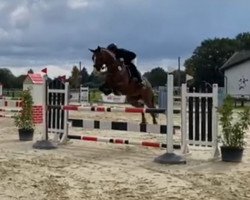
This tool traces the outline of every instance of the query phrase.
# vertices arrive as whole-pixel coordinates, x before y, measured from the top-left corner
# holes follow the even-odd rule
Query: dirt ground
[[[166,150],[147,147],[126,145],[101,143],[71,140],[67,145],[60,145],[57,149],[51,150],[41,150],[33,149],[32,146],[37,139],[41,137],[41,127],[37,126],[34,142],[19,142],[17,131],[12,119],[0,118],[0,200],[76,200],[148,200],[163,200],[161,199],[186,200],[202,199],[211,200],[250,200],[250,154],[249,150],[250,142],[250,132],[247,138],[248,142],[248,146],[245,151],[242,163],[226,163],[219,160],[212,160],[210,151],[191,149],[191,154],[186,155],[187,165],[164,165],[153,162],[154,158],[165,153]],[[120,133],[116,131],[85,130],[75,129],[73,132],[86,135],[114,137],[137,140],[153,140],[165,142],[164,135],[157,136],[154,134]],[[71,113],[71,117],[80,117],[90,119],[103,120],[130,121],[141,122],[138,115],[133,116],[125,114],[111,113],[92,113],[83,115],[79,113]],[[166,120],[160,117],[161,124]],[[180,150],[175,152],[179,154]]]

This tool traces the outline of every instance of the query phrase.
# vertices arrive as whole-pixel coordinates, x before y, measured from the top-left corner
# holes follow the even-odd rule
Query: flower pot
[[[19,140],[22,141],[32,141],[33,139],[34,129],[18,129],[19,135]]]
[[[238,148],[225,146],[221,146],[221,157],[222,161],[231,162],[240,162],[242,161],[243,151],[244,149],[242,148]]]

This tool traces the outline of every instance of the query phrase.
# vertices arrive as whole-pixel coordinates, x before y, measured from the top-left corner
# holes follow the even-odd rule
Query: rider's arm
[[[122,58],[126,61],[132,62],[131,61],[136,58],[136,54],[133,52],[123,49],[119,49],[117,53],[117,58],[120,58],[118,59]]]

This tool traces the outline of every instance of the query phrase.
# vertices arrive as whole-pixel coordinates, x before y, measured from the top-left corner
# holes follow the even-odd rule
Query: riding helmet
[[[116,51],[117,49],[117,45],[113,43],[110,43],[112,44],[108,45],[107,49],[111,51]]]

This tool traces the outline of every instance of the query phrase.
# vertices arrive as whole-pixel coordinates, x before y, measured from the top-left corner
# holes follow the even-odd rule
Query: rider
[[[116,44],[113,43],[109,45],[108,44],[107,49],[114,53],[116,57],[116,59],[124,61],[124,63],[128,66],[131,73],[132,77],[135,77],[140,84],[142,83],[142,78],[140,73],[137,69],[135,65],[136,54],[133,52],[122,48],[118,48],[116,45]]]

